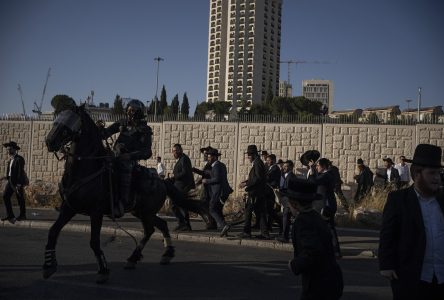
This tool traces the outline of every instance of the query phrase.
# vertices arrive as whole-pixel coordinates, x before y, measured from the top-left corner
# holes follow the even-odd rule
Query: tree
[[[189,108],[190,108],[188,100],[187,93],[185,92],[183,96],[183,99],[181,107],[181,114],[188,116],[189,114]]]
[[[161,91],[160,100],[160,105],[158,107],[158,113],[160,114],[164,114],[165,111],[168,106],[167,99],[166,90],[164,84]]]
[[[193,115],[197,116],[201,116],[205,115],[208,111],[213,109],[214,108],[213,103],[209,102],[203,102],[201,103],[196,105],[195,114]]]
[[[179,97],[177,93],[172,100],[171,105],[171,113],[175,115],[178,115],[179,111]]]
[[[113,109],[112,107],[112,112],[115,114],[124,114],[123,100],[122,99],[120,96],[120,95],[117,94],[114,100]]]
[[[57,95],[53,97],[51,101],[51,105],[54,109],[54,114],[57,114],[64,110],[71,108],[75,105],[76,105],[74,99],[69,96],[63,94],[61,95]]]
[[[380,122],[380,121],[376,113],[375,112],[371,112],[371,114],[370,112],[367,118],[368,123],[373,124],[379,124]]]

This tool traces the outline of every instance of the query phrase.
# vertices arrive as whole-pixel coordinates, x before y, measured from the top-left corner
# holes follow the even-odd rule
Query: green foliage
[[[120,95],[117,94],[114,100],[113,109],[112,107],[112,112],[115,114],[124,114],[123,100],[122,99],[120,96]]]
[[[53,97],[51,101],[51,105],[54,109],[54,114],[57,114],[64,110],[71,108],[76,106],[74,99],[69,96],[65,95],[57,95]]]
[[[164,114],[167,107],[168,107],[167,98],[166,90],[164,84],[161,91],[160,99],[160,103],[158,107],[157,106],[158,112],[158,114],[162,115],[163,114]]]
[[[190,108],[188,100],[187,93],[185,92],[183,96],[183,100],[181,106],[181,114],[188,116],[189,114],[189,108]]]
[[[376,113],[374,112],[373,112],[369,114],[367,118],[368,123],[373,124],[379,124],[380,122],[380,121]]]
[[[179,97],[177,93],[172,100],[170,110],[172,114],[177,115],[179,112]]]
[[[200,116],[204,115],[209,111],[213,110],[215,114],[220,115],[225,115],[229,114],[231,105],[230,102],[222,101],[217,101],[213,103],[211,102],[203,102],[199,104],[196,106],[195,115],[200,115]]]

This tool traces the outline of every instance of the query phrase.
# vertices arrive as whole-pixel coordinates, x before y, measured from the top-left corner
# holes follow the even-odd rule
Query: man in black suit
[[[334,192],[339,199],[341,204],[343,208],[346,212],[350,212],[349,209],[349,205],[347,200],[344,194],[343,195],[342,187],[343,181],[342,181],[338,167],[336,166],[330,161],[330,164],[327,171],[331,173],[333,178],[334,178]]]
[[[377,172],[376,176],[383,178],[385,187],[386,188],[395,189],[393,190],[399,189],[400,185],[400,176],[398,171],[394,166],[394,164],[391,158],[385,158],[383,159],[385,167],[386,168],[382,174],[378,173]]]
[[[202,170],[198,169],[194,167],[192,169],[193,173],[200,175],[202,177],[196,182],[196,186],[202,183],[203,179],[209,179],[211,176],[212,163],[208,162],[208,151],[215,148],[209,146],[200,149],[201,154],[203,154],[205,165]],[[202,207],[207,211],[209,211],[209,207],[211,195],[210,189],[209,185],[204,185],[200,197],[202,203]],[[206,229],[209,230],[217,229],[217,224],[213,217],[208,213],[208,221],[206,225]]]
[[[318,201],[314,201],[313,208],[320,213],[327,222],[330,228],[333,237],[332,241],[336,256],[341,257],[340,247],[335,226],[335,216],[337,209],[336,196],[335,198],[334,190],[335,180],[332,175],[328,170],[330,163],[329,159],[321,158],[316,162],[310,161],[309,164],[310,168],[308,180],[317,185],[317,191],[323,197]]]
[[[275,239],[283,243],[289,243],[290,229],[291,212],[287,197],[281,197],[281,204],[283,208],[282,217],[282,235]],[[289,182],[295,179],[297,176],[293,173],[294,165],[293,161],[289,160],[289,161],[284,162],[283,169],[283,175],[281,179],[279,190],[280,192],[284,191],[288,189]]]
[[[355,196],[354,195],[354,200],[355,204],[359,204],[366,196],[371,190],[371,188],[373,185],[373,173],[368,166],[365,165],[363,160],[360,157],[357,161],[357,162],[359,173],[358,175],[355,175],[354,179],[355,179],[357,184],[358,184]]]
[[[226,236],[230,227],[225,221],[223,214],[223,206],[225,202],[228,198],[229,194],[233,191],[229,185],[227,177],[227,170],[226,165],[218,160],[218,157],[221,155],[218,150],[213,148],[207,151],[208,157],[208,162],[211,163],[211,174],[209,179],[203,178],[202,183],[209,187],[210,195],[210,201],[209,210],[211,215],[216,221],[218,229],[221,230],[221,236]]]
[[[416,149],[412,160],[405,160],[412,163],[410,171],[414,184],[408,188],[389,193],[383,213],[383,221],[380,233],[379,253],[378,255],[381,275],[390,280],[394,299],[415,299],[440,300],[444,299],[444,194],[440,188],[441,182],[440,175],[442,152],[440,147],[427,144],[419,144]]]
[[[294,250],[294,258],[289,261],[289,269],[297,276],[302,275],[302,291],[300,299],[304,300],[311,299],[336,300],[342,296],[343,288],[343,279],[342,272],[336,261],[333,247],[331,241],[332,237],[331,232],[327,225],[319,213],[314,210],[312,206],[312,201],[321,197],[317,192],[317,185],[304,179],[294,178],[288,182],[288,188],[282,191],[282,195],[288,197],[289,203],[298,213],[293,224],[292,233],[292,238]]]
[[[266,200],[268,217],[267,224],[270,231],[272,230],[272,225],[274,221],[278,222],[281,228],[281,223],[282,219],[277,214],[275,207],[276,202],[275,199],[275,195],[273,191],[274,189],[278,189],[280,184],[280,180],[282,176],[281,170],[276,162],[276,155],[272,154],[269,154],[266,159],[266,168],[268,167],[266,175],[266,180],[268,188],[266,195]]]
[[[256,238],[264,239],[268,239],[270,238],[267,226],[267,214],[265,193],[266,179],[266,169],[264,164],[259,155],[256,145],[249,145],[246,153],[250,162],[253,163],[249,173],[248,179],[240,184],[238,188],[244,188],[248,193],[248,200],[245,209],[245,221],[243,231],[239,235],[240,238],[251,238],[251,228],[252,212],[255,206],[260,213],[260,228],[261,234]]]
[[[23,187],[27,184],[27,177],[24,168],[25,163],[24,158],[16,152],[21,149],[14,140],[9,142],[2,145],[7,148],[10,159],[8,163],[6,175],[5,177],[1,178],[1,180],[8,180],[8,183],[7,183],[3,193],[3,197],[4,203],[6,208],[7,216],[1,219],[3,221],[8,221],[11,223],[15,223],[15,221],[26,220],[26,209],[24,195],[24,191]],[[20,209],[20,215],[16,219],[12,208],[11,197],[15,192]]]
[[[195,188],[195,184],[193,175],[191,162],[188,156],[185,154],[183,152],[182,146],[179,144],[175,144],[172,150],[174,158],[178,160],[177,161],[173,169],[173,177],[169,177],[173,182],[175,187],[179,190],[185,199],[186,199],[189,191]],[[188,210],[177,207],[177,203],[173,203],[173,210],[175,214],[179,221],[178,228],[177,226],[176,230],[191,230]]]

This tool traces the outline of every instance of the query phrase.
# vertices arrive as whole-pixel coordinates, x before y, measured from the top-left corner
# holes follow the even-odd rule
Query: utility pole
[[[421,89],[423,88],[419,87],[418,88],[418,105],[417,118],[417,122],[420,122],[420,117],[421,101]]]
[[[158,85],[159,73],[159,69],[160,61],[164,61],[164,59],[160,57],[157,57],[153,59],[156,61],[157,61],[157,68],[156,85],[156,91],[154,107],[154,118],[156,121],[157,117],[157,110],[158,92]]]

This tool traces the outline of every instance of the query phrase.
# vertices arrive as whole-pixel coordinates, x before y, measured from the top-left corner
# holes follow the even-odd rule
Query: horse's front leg
[[[103,217],[103,212],[95,211],[90,214],[91,228],[90,246],[94,253],[96,257],[98,265],[98,271],[96,279],[96,283],[101,284],[107,282],[109,278],[110,271],[107,265],[106,259],[104,254],[100,246],[100,233],[102,225]]]
[[[57,271],[57,264],[55,248],[56,246],[58,237],[63,227],[71,220],[75,213],[64,201],[60,209],[58,217],[54,224],[51,227],[49,231],[48,236],[47,244],[45,248],[45,260],[43,266],[43,278],[46,279],[48,278]]]
[[[151,215],[147,215],[146,212],[141,212],[139,216],[139,214],[137,214],[142,223],[144,230],[144,235],[142,239],[140,241],[136,248],[131,255],[127,260],[127,262],[124,268],[127,269],[134,269],[136,264],[143,258],[142,252],[146,244],[147,243],[154,232],[155,231],[154,226],[153,218]]]
[[[175,255],[175,249],[172,243],[170,234],[167,222],[156,215],[154,215],[154,226],[160,230],[162,232],[165,250],[163,254],[161,259],[160,264],[165,265],[169,264],[172,259]]]

